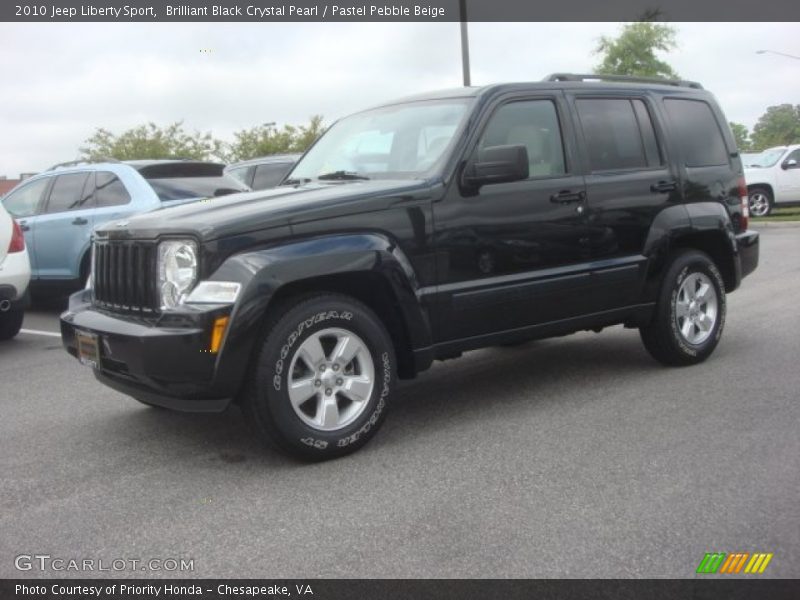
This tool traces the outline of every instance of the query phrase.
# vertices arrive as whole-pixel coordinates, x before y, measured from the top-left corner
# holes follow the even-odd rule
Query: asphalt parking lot
[[[709,361],[697,367],[670,370],[655,363],[644,350],[636,332],[618,327],[510,348],[484,349],[438,365],[400,389],[389,418],[378,436],[358,454],[333,462],[304,466],[264,449],[249,433],[237,408],[220,415],[185,415],[145,407],[96,383],[89,370],[62,351],[59,338],[26,332],[0,347],[0,577],[87,576],[93,573],[15,570],[15,556],[35,553],[70,559],[192,558],[195,577],[692,577],[705,552],[773,552],[765,577],[800,577],[800,227],[763,228],[761,266],[730,299],[724,340]],[[57,309],[36,309],[26,317],[25,330],[57,332]],[[179,576],[175,573],[125,570],[116,576]]]

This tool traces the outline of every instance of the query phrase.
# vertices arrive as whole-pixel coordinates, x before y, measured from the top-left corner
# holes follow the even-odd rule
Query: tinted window
[[[627,99],[578,99],[576,105],[587,146],[591,171],[600,171],[648,168],[648,163],[644,143],[632,102]]]
[[[209,198],[248,190],[249,188],[235,178],[226,175],[219,177],[206,177],[146,179],[162,202],[201,198]]]
[[[243,183],[247,185],[249,184],[250,174],[250,170],[254,167],[244,166],[227,170],[227,174],[233,177]]]
[[[255,175],[253,181],[252,188],[256,190],[264,189],[273,187],[279,183],[284,176],[292,168],[292,163],[276,163],[274,164],[265,164],[256,166]]]
[[[783,162],[787,162],[791,160],[795,160],[800,166],[800,149],[797,149],[789,154]],[[797,165],[796,166],[788,167],[791,168],[798,168]]]
[[[129,203],[131,199],[129,194],[123,183],[115,174],[108,172],[98,172],[96,175],[96,207],[103,207],[123,205]]]
[[[54,213],[63,212],[79,208],[83,197],[83,192],[89,173],[75,173],[57,176],[51,190],[45,212],[48,213]]]
[[[495,146],[510,145],[523,145],[527,147],[530,178],[564,175],[566,171],[562,139],[555,104],[548,100],[533,100],[508,103],[500,107],[493,115],[479,143],[479,149]]]
[[[724,165],[728,164],[728,154],[721,131],[712,111],[708,104],[702,101],[677,99],[665,99],[665,105],[668,112],[679,144],[682,150],[686,166],[693,167]]]
[[[17,218],[27,217],[35,214],[42,195],[50,180],[48,179],[40,179],[27,184],[7,194],[3,200],[3,204],[8,213]]]
[[[647,108],[642,100],[635,99],[631,101],[635,111],[641,134],[648,166],[658,166],[663,164],[663,162],[651,117]]]

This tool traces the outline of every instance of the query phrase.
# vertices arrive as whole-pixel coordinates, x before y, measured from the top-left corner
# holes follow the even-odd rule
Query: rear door
[[[37,215],[40,207],[42,198],[50,185],[52,178],[42,178],[24,184],[7,194],[2,201],[6,210],[19,224],[25,238],[31,265],[32,278],[38,278],[37,258],[34,249],[34,238]]]
[[[651,225],[657,213],[682,198],[677,176],[667,159],[662,129],[659,124],[653,102],[646,94],[629,93],[603,94],[575,91],[571,97],[578,118],[583,160],[586,169],[588,238],[593,259],[594,305],[596,311],[609,310],[637,303],[644,280],[646,264],[644,245]]]
[[[92,187],[89,183],[91,172],[76,172],[63,174],[55,177],[40,214],[36,218],[33,247],[37,258],[38,273],[41,279],[77,279],[80,274],[80,263],[84,253],[88,247],[91,234],[93,206],[91,205]]]

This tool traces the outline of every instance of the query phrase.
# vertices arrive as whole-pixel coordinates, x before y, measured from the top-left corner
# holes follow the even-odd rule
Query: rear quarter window
[[[721,129],[709,104],[702,100],[666,98],[664,102],[668,114],[670,118],[675,139],[682,152],[684,159],[685,166],[690,167],[721,166],[729,164],[729,157]]]

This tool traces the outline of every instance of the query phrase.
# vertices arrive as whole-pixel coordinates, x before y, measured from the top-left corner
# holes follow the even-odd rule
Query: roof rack
[[[54,165],[50,167],[47,171],[51,171],[60,168],[64,168],[76,166],[86,164],[109,163],[118,163],[122,162],[113,158],[99,158],[97,159],[82,159],[60,163]]]
[[[634,76],[616,75],[590,74],[554,73],[544,78],[544,81],[550,81],[554,82],[561,81],[585,81],[589,80],[632,83],[642,83],[668,85],[679,87],[686,87],[696,89],[704,89],[700,83],[692,81],[684,80]]]

